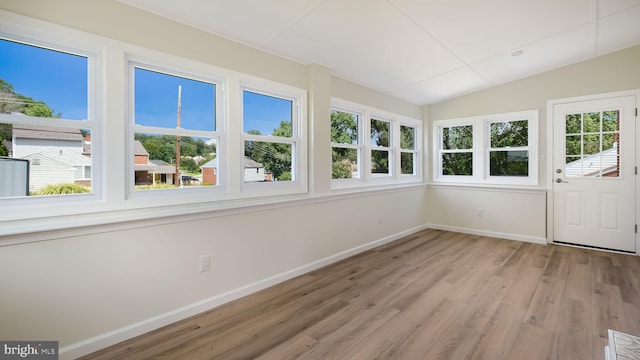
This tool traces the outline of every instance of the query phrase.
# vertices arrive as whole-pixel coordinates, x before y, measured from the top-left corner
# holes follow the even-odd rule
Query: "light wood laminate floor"
[[[640,335],[640,257],[552,245],[541,245],[434,230],[425,230],[408,237],[358,255],[209,311],[92,354],[82,359],[392,359],[603,359],[609,328],[634,335]]]

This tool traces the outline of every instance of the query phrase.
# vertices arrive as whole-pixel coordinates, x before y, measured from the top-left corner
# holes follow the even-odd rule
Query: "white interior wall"
[[[539,185],[528,191],[521,191],[463,187],[431,186],[429,190],[429,209],[428,222],[430,227],[501,236],[508,238],[543,242],[546,237],[547,192],[549,172],[548,165],[552,158],[547,152],[548,141],[547,136],[548,123],[546,106],[548,100],[635,89],[640,88],[640,45],[587,61],[579,63],[433,105],[428,106],[428,131],[432,130],[432,122],[437,120],[529,110],[539,110]],[[478,215],[478,208],[493,209],[484,213],[482,217]],[[431,175],[433,159],[429,156],[428,170]]]
[[[330,188],[330,154],[329,103],[334,91],[343,99],[368,105],[387,111],[420,118],[420,107],[331,76],[329,69],[318,65],[303,65],[128,7],[114,0],[63,0],[52,2],[32,0],[7,0],[0,4],[1,9],[124,42],[302,88],[308,91],[310,195],[287,203],[158,219],[144,220],[9,236],[0,240],[0,261],[0,340],[57,340],[62,348],[61,359],[72,358],[191,315],[323,265],[423,228],[427,213],[426,186],[422,185],[366,192],[333,194]],[[124,128],[107,126],[109,168],[116,168],[126,155],[122,146],[112,140],[125,137]],[[106,104],[107,122],[126,114],[123,100]],[[126,89],[121,79],[108,79],[105,92],[111,96]],[[108,199],[124,193],[125,185],[122,181],[109,181],[107,188]],[[212,271],[198,273],[198,257],[207,254],[212,256]],[[110,48],[107,64],[125,64],[117,60],[125,54]]]

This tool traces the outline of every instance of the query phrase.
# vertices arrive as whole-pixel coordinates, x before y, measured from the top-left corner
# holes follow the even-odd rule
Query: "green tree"
[[[284,143],[261,141],[245,141],[245,155],[255,161],[264,165],[266,172],[273,174],[274,178],[280,181],[287,181],[292,179],[291,174],[292,145],[288,143]],[[282,137],[291,137],[292,132],[291,123],[287,121],[281,121],[280,126],[273,131],[273,136]],[[260,135],[260,131],[252,130],[248,134]]]
[[[331,143],[354,145],[358,143],[358,129],[357,116],[350,113],[335,110],[331,112]],[[357,150],[352,148],[336,146],[332,146],[332,179],[352,178],[351,165],[357,163]]]

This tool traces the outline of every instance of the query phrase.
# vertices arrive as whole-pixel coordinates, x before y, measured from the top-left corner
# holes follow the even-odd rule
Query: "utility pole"
[[[180,177],[180,140],[181,140],[180,136],[176,136],[176,155],[175,178],[175,186],[179,188],[181,180]],[[181,84],[178,87],[178,96],[177,117],[177,129],[181,129]]]

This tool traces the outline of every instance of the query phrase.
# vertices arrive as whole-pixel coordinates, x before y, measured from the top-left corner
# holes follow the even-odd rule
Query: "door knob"
[[[567,183],[567,181],[565,181],[560,178],[556,178],[555,182],[558,183]]]

